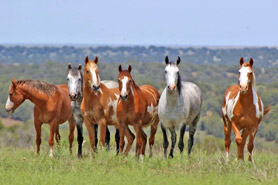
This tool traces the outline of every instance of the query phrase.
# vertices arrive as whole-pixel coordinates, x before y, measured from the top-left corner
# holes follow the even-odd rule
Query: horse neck
[[[28,87],[26,84],[25,84],[18,86],[22,93],[25,99],[27,99],[34,103],[36,105],[41,104],[45,102],[49,99],[49,96],[44,93],[45,92],[40,92],[37,90],[33,88]]]
[[[173,91],[175,92],[169,93],[169,92],[166,88],[166,99],[168,104],[171,105],[176,105],[176,104],[179,100],[180,96],[178,90]]]
[[[248,88],[248,90],[246,94],[243,94],[239,92],[239,101],[240,101],[242,105],[248,105],[253,104],[253,96],[254,96],[253,92],[256,93],[256,92],[252,84],[251,82]]]

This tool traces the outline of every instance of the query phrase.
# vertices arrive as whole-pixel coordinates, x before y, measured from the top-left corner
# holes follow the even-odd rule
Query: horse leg
[[[242,155],[242,160],[244,160],[244,149],[246,141],[247,138],[249,134],[249,130],[245,129],[244,128],[241,135],[242,139],[242,142],[240,148],[240,152]]]
[[[167,149],[169,145],[169,142],[168,141],[166,129],[162,123],[161,124],[161,128],[163,135],[163,141],[164,153],[164,157],[167,158]]]
[[[224,127],[225,141],[226,158],[227,161],[229,161],[229,151],[231,143],[231,123],[227,120],[223,114],[222,113],[222,118],[224,123]]]
[[[119,129],[116,128],[115,138],[116,146],[116,152],[118,155],[119,151],[119,146],[120,138],[120,134]]]
[[[119,126],[120,140],[120,145],[119,143],[120,149],[120,153],[123,153],[123,151],[125,143],[124,139],[125,133],[125,125],[121,123],[119,125],[121,126]]]
[[[238,159],[243,159],[242,156],[243,158],[243,153],[242,155],[241,150],[242,139],[240,131],[238,127],[237,127],[235,122],[232,122],[232,128],[234,132],[235,136],[235,140],[237,144],[237,153]]]
[[[94,129],[95,135],[95,148],[97,148],[98,140],[98,124],[94,124],[94,127],[95,131]]]
[[[40,151],[41,137],[41,128],[42,122],[41,122],[35,118],[37,117],[35,115],[34,118],[34,124],[36,132],[36,141],[37,149],[37,153],[38,155]]]
[[[95,152],[95,129],[94,125],[89,122],[89,121],[85,116],[84,122],[88,132],[90,143],[91,147],[93,152]],[[92,152],[92,156],[93,158],[93,154]]]
[[[142,136],[143,145],[141,149],[143,151],[139,152],[144,155],[145,155],[145,152],[147,140],[147,136],[142,128],[141,129],[141,138]]]
[[[74,138],[75,123],[74,118],[72,117],[68,120],[69,124],[69,134],[68,138],[69,140],[69,144],[70,146],[69,145],[70,153],[72,153],[72,145]]]
[[[184,141],[184,136],[186,128],[186,124],[185,123],[183,124],[182,125],[180,129],[180,136],[178,146],[180,150],[180,153],[182,153],[184,149],[184,143],[183,139]]]
[[[159,121],[159,120],[158,116],[156,120],[151,126],[151,129],[149,141],[150,152],[149,156],[151,159],[152,155],[152,149],[154,144],[155,138],[155,134],[156,134]]]
[[[55,139],[57,143],[58,145],[61,138],[59,131],[59,126],[57,123],[56,128]]]
[[[200,116],[200,113],[193,121],[189,128],[189,133],[188,148],[188,155],[191,153],[192,147],[194,143],[194,135],[196,131],[197,124],[199,120]]]
[[[105,138],[106,148],[108,152],[110,148],[110,132],[108,128],[108,126],[106,126],[106,134]]]
[[[251,132],[250,132],[248,145],[249,159],[250,162],[254,162],[252,157],[252,153],[254,146],[254,144],[253,144],[255,136],[257,132],[257,128],[256,128]]]
[[[176,142],[176,136],[175,127],[174,126],[170,128],[169,128],[171,135],[171,143],[172,141],[170,152],[169,157],[173,158],[173,155],[174,149]]]
[[[136,156],[138,156],[140,160],[141,157],[143,157],[142,148],[143,148],[143,144],[142,137],[141,128],[139,124],[133,124],[134,126],[134,128],[136,132],[136,136],[137,146],[136,148],[138,148],[136,152]]]
[[[82,156],[82,150],[83,138],[84,140],[83,135],[83,129],[82,122],[84,121],[80,120],[77,120],[76,123],[77,130],[77,134],[78,150],[78,155],[77,153],[78,158],[81,158]]]
[[[54,135],[56,132],[56,128],[57,128],[56,126],[57,122],[58,121],[54,120],[50,122],[50,133],[49,140],[48,140],[50,148],[50,152],[49,156],[52,157],[53,157],[53,151],[54,139]]]
[[[105,118],[103,118],[99,121],[100,133],[100,141],[101,147],[105,147],[105,143],[106,131],[106,122]]]
[[[134,134],[132,133],[128,126],[127,126],[125,130],[126,130],[125,134],[127,138],[128,142],[124,153],[127,155],[129,152],[132,146],[133,142],[135,138]]]

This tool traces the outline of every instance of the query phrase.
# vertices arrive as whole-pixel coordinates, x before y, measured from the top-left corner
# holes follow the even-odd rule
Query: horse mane
[[[40,92],[42,92],[48,95],[52,95],[55,91],[57,87],[55,85],[51,84],[38,80],[17,80],[17,82],[16,83],[21,85],[25,84],[30,88],[35,89]]]
[[[255,88],[256,84],[256,80],[255,73],[254,71],[252,72],[253,76],[252,86]]]

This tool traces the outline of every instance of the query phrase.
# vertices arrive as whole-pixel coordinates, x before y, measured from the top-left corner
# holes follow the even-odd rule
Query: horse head
[[[168,90],[169,93],[173,93],[174,91],[178,90],[178,92],[180,92],[181,84],[181,80],[179,72],[179,70],[178,66],[180,62],[180,58],[179,56],[176,62],[169,62],[168,56],[166,56],[165,59],[166,66],[165,69],[165,79],[167,84]]]
[[[122,66],[120,64],[118,68],[119,73],[118,78],[120,94],[121,101],[122,99],[123,101],[127,100],[128,96],[130,93],[131,91],[133,94],[132,86],[133,78],[132,80],[131,72],[132,68],[129,64],[128,70],[122,70]]]
[[[22,92],[17,86],[18,86],[17,81],[14,77],[12,80],[11,86],[10,84],[9,95],[6,104],[5,108],[8,113],[13,113],[16,109],[18,107],[24,102],[25,98]]]
[[[79,97],[83,95],[82,90],[83,92],[83,78],[82,71],[82,66],[83,65],[79,64],[78,68],[74,67],[73,68],[69,62],[68,67],[68,73],[67,77],[69,92],[69,96],[72,101],[74,101],[79,98]]]
[[[251,88],[252,84],[254,84],[255,80],[255,78],[252,66],[253,66],[253,60],[254,59],[250,58],[249,62],[244,62],[243,56],[242,58],[241,56],[240,62],[240,66],[238,78],[239,78],[238,83],[239,83],[240,91],[240,92],[244,94],[247,93],[248,89]]]
[[[89,60],[88,56],[86,56],[85,61],[84,74],[84,78],[85,86],[89,86],[93,91],[97,92],[100,88],[100,80],[98,67],[97,65],[98,61],[98,57],[95,57],[95,59],[93,61]]]

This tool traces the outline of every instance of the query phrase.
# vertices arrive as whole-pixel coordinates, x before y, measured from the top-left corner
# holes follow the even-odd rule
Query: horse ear
[[[253,62],[254,63],[252,58],[250,58],[249,63],[252,67],[253,66]]]
[[[79,64],[78,69],[80,72],[82,69],[82,64]]]
[[[129,65],[128,70],[130,73],[132,69],[131,65]]]
[[[98,57],[96,56],[94,60],[94,63],[97,64],[98,62]]]
[[[14,78],[13,77],[12,82],[13,86],[16,87],[17,80]]]
[[[86,65],[89,61],[89,59],[87,55],[85,58],[85,63]]]
[[[165,59],[165,63],[168,64],[169,62],[168,56],[166,56]]]
[[[121,63],[118,67],[118,71],[121,72],[122,70],[122,68]]]
[[[244,60],[242,56],[240,59],[240,64],[241,66],[244,62]]]
[[[71,63],[68,63],[68,70],[71,70],[72,68]]]
[[[179,65],[180,61],[180,57],[178,55],[178,58],[176,64]]]

